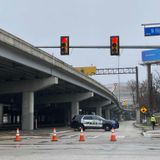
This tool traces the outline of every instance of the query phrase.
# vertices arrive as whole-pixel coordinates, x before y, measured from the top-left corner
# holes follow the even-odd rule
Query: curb
[[[160,138],[160,130],[153,130],[155,131],[151,131],[143,132],[143,136],[145,137],[156,138]]]
[[[150,126],[144,126],[140,124],[137,124],[136,122],[132,124],[134,125],[133,126],[137,128],[141,128],[142,130],[141,135],[145,137],[154,138],[160,138],[160,129],[154,130],[150,129]]]
[[[147,131],[150,131],[150,129],[151,131],[150,126],[145,126],[141,124],[137,124],[136,122],[132,124],[134,125],[134,127],[143,129],[141,130],[145,132]]]

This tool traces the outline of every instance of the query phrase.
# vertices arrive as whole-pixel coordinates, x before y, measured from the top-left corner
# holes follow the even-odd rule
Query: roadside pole
[[[151,64],[147,64],[147,68],[148,80],[148,84],[147,82],[148,88],[147,86],[148,90],[148,99],[149,113],[152,114],[153,112],[153,108],[152,103],[153,105],[152,100],[152,79],[151,68]]]
[[[136,123],[140,123],[140,119],[141,119],[140,115],[140,111],[139,100],[139,83],[138,72],[138,68],[136,65],[136,107],[135,105],[136,111]]]

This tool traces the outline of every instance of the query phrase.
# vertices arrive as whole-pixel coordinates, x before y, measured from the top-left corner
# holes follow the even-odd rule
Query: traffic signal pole
[[[148,46],[144,45],[123,45],[125,46],[121,45],[118,47],[121,49],[157,49],[159,48],[160,50],[160,45],[152,45]],[[83,45],[79,45],[81,46],[69,46],[69,48],[85,49],[110,49],[110,45],[102,46],[104,45],[99,46],[93,45],[85,45],[87,46]],[[37,48],[61,48],[61,46],[34,46]]]
[[[147,64],[148,80],[148,102],[150,110],[150,114],[151,113],[153,112],[152,103],[153,105],[152,100],[152,81],[151,68],[151,64]],[[160,45],[119,45],[119,49],[160,49]],[[82,45],[78,46],[69,46],[69,48],[82,49],[111,49],[111,45]],[[61,48],[61,46],[36,46],[36,48]],[[137,94],[137,105],[139,102],[139,95]],[[138,82],[138,74],[137,75],[136,81]],[[137,83],[137,93],[138,93],[138,88],[139,88]],[[138,70],[136,72],[138,73]]]

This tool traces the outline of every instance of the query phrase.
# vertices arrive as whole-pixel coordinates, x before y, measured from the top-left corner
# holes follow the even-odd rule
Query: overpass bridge
[[[77,71],[71,66],[51,55],[39,49],[19,38],[1,29],[0,30],[0,125],[3,125],[4,121],[4,115],[6,115],[10,124],[21,124],[21,128],[24,130],[33,130],[35,122],[39,124],[49,124],[54,125],[58,123],[62,123],[69,124],[72,117],[80,112],[91,112],[95,110],[96,114],[103,115],[107,118],[117,115],[122,111],[116,96],[101,84],[84,74]]]

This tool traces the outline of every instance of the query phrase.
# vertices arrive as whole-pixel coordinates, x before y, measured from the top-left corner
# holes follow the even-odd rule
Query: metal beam
[[[139,84],[138,80],[139,82],[138,77],[138,68],[137,66],[135,67],[119,68],[108,68],[96,69],[96,75],[105,75],[120,74],[135,74],[136,76],[136,106],[139,106]]]
[[[148,46],[144,45],[125,45],[123,46],[124,45],[120,46],[119,45],[120,49],[156,49],[160,48],[160,45],[152,45]],[[69,48],[85,49],[110,49],[110,45],[104,46],[106,45],[102,46],[98,46],[94,45],[96,46],[91,45],[85,46],[82,45],[78,46],[70,46]],[[36,46],[36,48],[59,48],[62,46]]]
[[[105,75],[108,74],[106,75],[113,74],[136,74],[136,67],[129,67],[125,68],[104,68],[96,69],[96,75]]]

